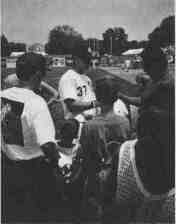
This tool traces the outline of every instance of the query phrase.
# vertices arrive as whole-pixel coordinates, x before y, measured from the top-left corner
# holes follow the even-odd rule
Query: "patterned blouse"
[[[119,213],[119,220],[123,223],[130,223],[128,222],[137,223],[174,223],[175,211],[174,205],[175,199],[175,189],[172,189],[164,194],[160,195],[154,195],[149,192],[144,186],[140,177],[136,166],[135,155],[135,145],[138,140],[132,140],[130,141],[126,141],[121,147],[119,157],[119,164],[117,176],[117,184],[116,197],[117,213]]]

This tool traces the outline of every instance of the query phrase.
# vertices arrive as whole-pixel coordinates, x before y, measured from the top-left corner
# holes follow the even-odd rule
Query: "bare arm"
[[[119,94],[119,98],[123,100],[125,103],[136,106],[141,106],[141,97],[130,97],[124,94],[120,93]]]
[[[99,103],[97,101],[85,102],[75,100],[71,99],[66,99],[65,102],[67,104],[68,108],[71,112],[79,113],[85,111],[83,110],[88,110],[99,106]]]

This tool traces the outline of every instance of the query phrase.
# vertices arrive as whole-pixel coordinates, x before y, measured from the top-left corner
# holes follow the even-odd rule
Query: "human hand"
[[[145,74],[140,74],[136,76],[136,83],[140,85],[141,86],[145,87],[150,81],[151,83],[151,79],[150,76],[149,76]]]
[[[101,103],[99,101],[95,100],[96,101],[92,101],[93,108],[101,107]]]

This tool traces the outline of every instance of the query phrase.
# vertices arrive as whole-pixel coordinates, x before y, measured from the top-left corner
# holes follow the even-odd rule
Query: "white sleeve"
[[[61,99],[65,100],[66,99],[75,99],[75,101],[78,97],[77,96],[77,89],[76,84],[73,79],[61,79],[59,85],[59,92]]]
[[[53,121],[46,103],[43,99],[43,101],[38,102],[38,104],[40,103],[40,107],[39,109],[39,104],[37,107],[38,109],[37,109],[35,114],[33,118],[33,126],[36,136],[36,138],[37,142],[40,146],[48,142],[55,142],[55,129]]]

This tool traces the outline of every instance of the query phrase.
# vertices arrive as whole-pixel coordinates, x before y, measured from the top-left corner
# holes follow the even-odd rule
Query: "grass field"
[[[136,75],[144,73],[143,72],[140,68],[136,70],[132,69],[127,72],[117,67],[105,67],[101,68],[101,67],[95,70],[91,70],[87,73],[89,77],[93,80],[93,82],[101,77],[114,76],[118,84],[119,91],[120,91],[126,94],[133,96],[137,94],[137,89],[138,89],[135,81]],[[61,76],[68,68],[53,68],[52,70],[47,72],[47,74],[44,80],[56,89],[58,88],[58,83]],[[3,78],[10,74],[15,73],[15,69],[2,69],[2,81],[3,79]],[[173,64],[169,66],[169,73],[171,77],[175,77],[175,68],[174,64]]]
[[[119,88],[120,86],[120,91],[127,94],[134,95],[136,94],[137,88],[136,84],[130,82],[126,80],[121,78],[120,75],[118,76],[117,74],[116,77],[115,75],[111,73],[106,70],[101,69],[97,69],[95,70],[91,70],[88,72],[88,76],[90,77],[93,82],[101,77],[114,76],[115,76],[117,81]],[[51,85],[55,88],[57,89],[59,80],[61,76],[66,70],[67,69],[53,69],[52,71],[48,72],[46,77],[45,80]],[[117,73],[120,74],[120,71]]]
[[[126,94],[135,95],[136,93],[137,87],[134,81],[129,80],[126,78],[124,77],[128,76],[125,74],[128,73],[118,68],[117,67],[115,71],[114,69],[112,72],[112,68],[99,68],[95,70],[89,70],[87,74],[93,81],[93,82],[101,77],[114,76],[118,84],[119,90]],[[56,89],[58,88],[58,83],[61,76],[68,68],[53,68],[52,70],[47,72],[47,74],[44,80]],[[15,73],[15,69],[2,69],[2,80],[7,76],[10,74],[11,74]],[[134,73],[133,76],[133,77],[140,73],[142,71],[134,70],[129,72]]]

